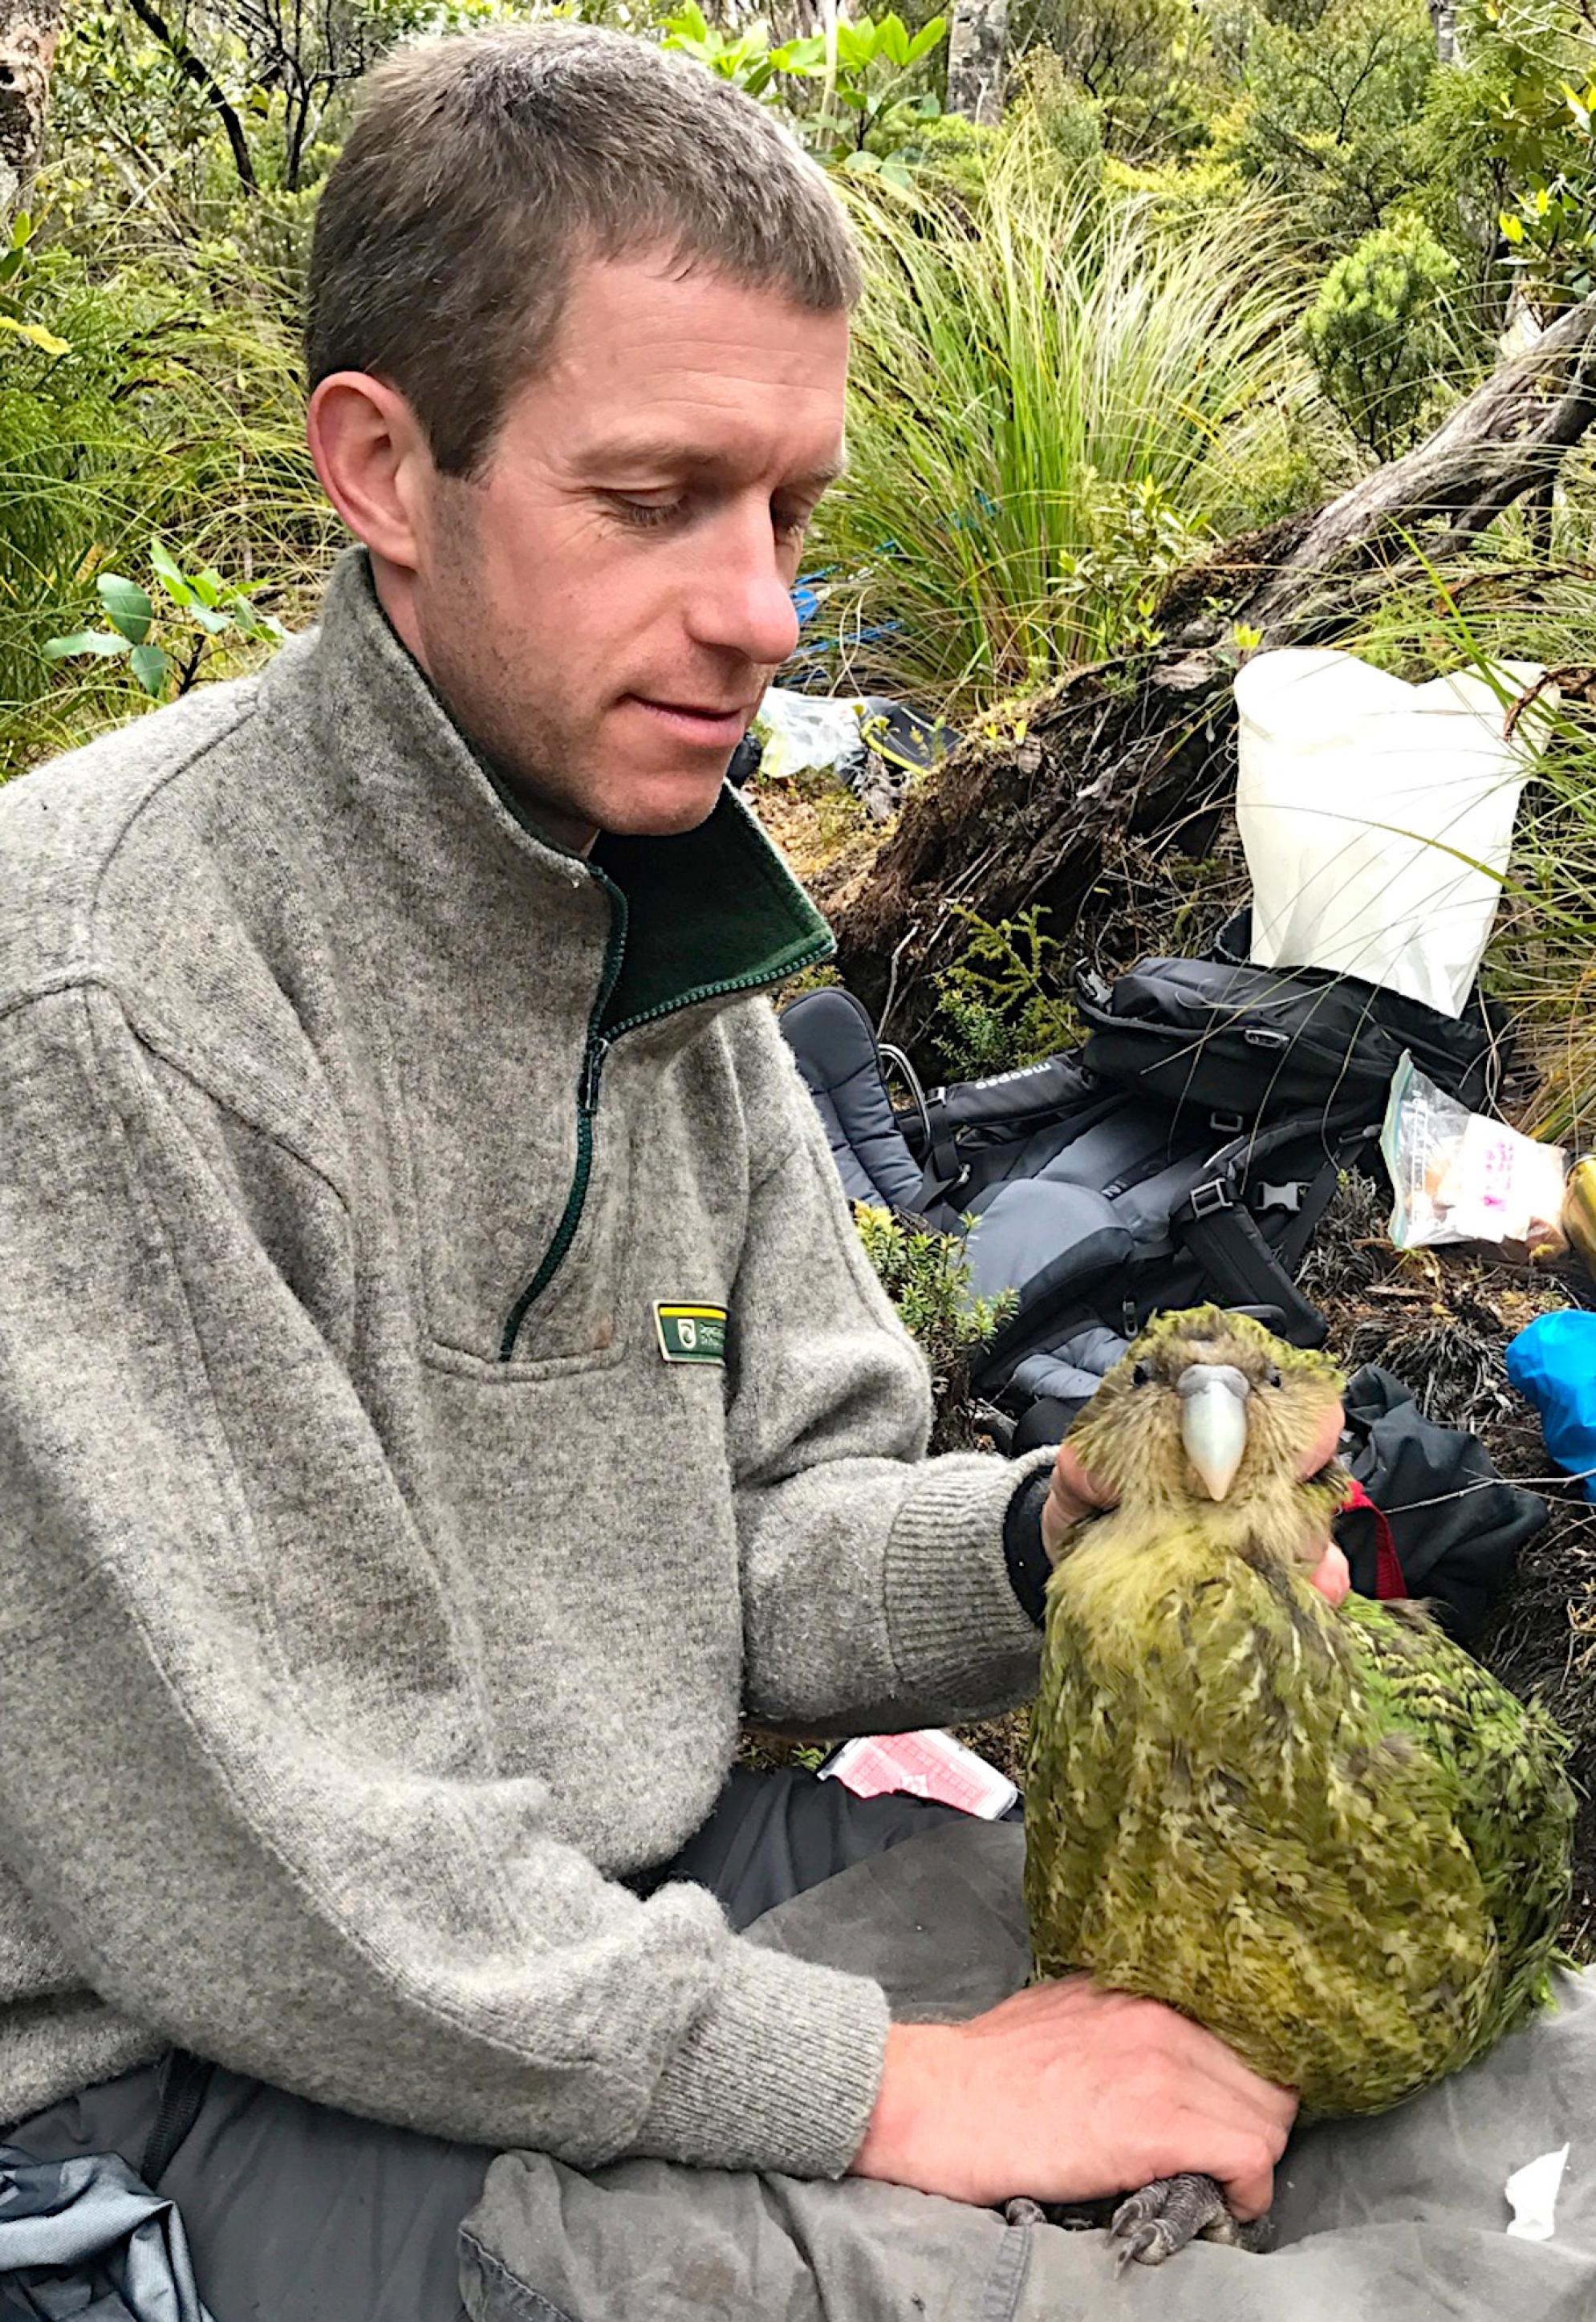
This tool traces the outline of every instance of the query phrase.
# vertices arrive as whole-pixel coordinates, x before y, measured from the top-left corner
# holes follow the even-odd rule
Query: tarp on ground
[[[1263,2256],[1198,2243],[1160,2269],[1117,2268],[1105,2233],[1006,2223],[999,2214],[859,2180],[835,2184],[628,2161],[584,2176],[541,2155],[506,2154],[495,2162],[463,2236],[463,2297],[473,2322],[1588,2322],[1596,2312],[1596,1974],[1558,1979],[1559,2007],[1472,2068],[1378,2120],[1313,2125],[1296,2135],[1277,2177],[1277,2248]],[[755,1940],[878,1977],[901,2018],[961,2017],[995,2004],[1025,1981],[1027,1962],[1020,1886],[1024,1837],[1015,1824],[943,1825],[800,1897],[756,1923]],[[1509,2175],[1568,2144],[1551,2239],[1509,2237]]]

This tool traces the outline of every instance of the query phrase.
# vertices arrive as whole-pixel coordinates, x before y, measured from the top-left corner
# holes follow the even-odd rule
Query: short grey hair
[[[377,376],[406,396],[442,471],[469,477],[486,461],[509,397],[549,359],[574,265],[584,257],[624,258],[663,248],[683,270],[702,266],[819,313],[850,309],[860,292],[858,260],[843,212],[823,173],[766,109],[693,62],[626,33],[568,23],[543,23],[422,41],[393,52],[367,78],[356,122],[320,197],[308,273],[305,343],[308,386],[345,369]]]

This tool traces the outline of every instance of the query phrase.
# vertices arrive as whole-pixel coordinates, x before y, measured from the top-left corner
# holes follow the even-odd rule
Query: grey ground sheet
[[[1491,2322],[1589,2322],[1596,2313],[1596,1974],[1559,1979],[1559,2007],[1478,2065],[1381,2119],[1309,2127],[1294,2139],[1277,2181],[1278,2248],[1262,2257],[1201,2243],[1160,2268],[1116,2271],[1104,2234],[1005,2224],[998,2215],[881,2185],[817,2183],[632,2161],[582,2176],[540,2155],[506,2154],[495,2162],[463,2238],[463,2295],[473,2322],[1098,2322],[1118,2316],[1176,2322],[1414,2322],[1456,2317]],[[750,1932],[774,1947],[879,1977],[899,2016],[958,2018],[993,2004],[1023,1983],[1027,1967],[1019,1888],[1024,1838],[1016,1825],[944,1825],[781,1906]],[[1509,2237],[1508,2175],[1564,2142],[1571,2146],[1550,2241]]]

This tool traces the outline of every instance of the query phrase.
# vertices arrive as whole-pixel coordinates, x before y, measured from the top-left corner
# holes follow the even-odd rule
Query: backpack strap
[[[1389,1520],[1371,1500],[1361,1482],[1353,1477],[1343,1506],[1347,1510],[1362,1510],[1371,1514],[1376,1534],[1376,1597],[1382,1601],[1405,1598],[1408,1593]]]
[[[1299,1292],[1289,1273],[1264,1239],[1248,1210],[1238,1202],[1228,1177],[1219,1174],[1193,1189],[1172,1219],[1185,1249],[1197,1259],[1221,1303],[1228,1306],[1275,1306],[1283,1315],[1282,1335],[1298,1345],[1318,1347],[1329,1334],[1325,1318]]]

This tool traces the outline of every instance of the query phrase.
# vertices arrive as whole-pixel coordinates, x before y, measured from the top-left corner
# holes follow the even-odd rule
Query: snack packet
[[[1472,1113],[1429,1080],[1405,1051],[1392,1079],[1380,1146],[1396,1195],[1390,1232],[1399,1249],[1463,1244],[1491,1244],[1515,1263],[1545,1262],[1567,1251],[1568,1240],[1561,1221],[1566,1160],[1564,1150],[1524,1136],[1499,1120]]]

